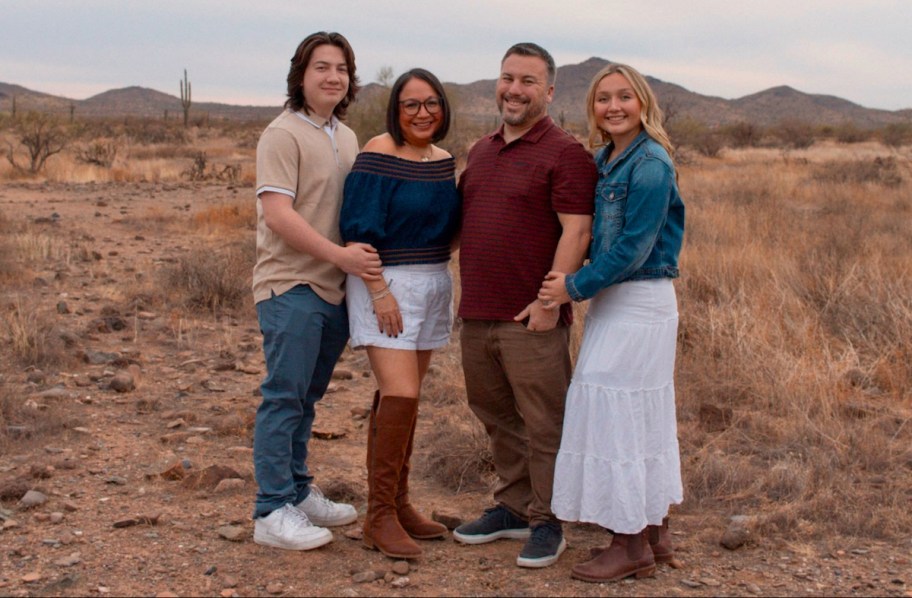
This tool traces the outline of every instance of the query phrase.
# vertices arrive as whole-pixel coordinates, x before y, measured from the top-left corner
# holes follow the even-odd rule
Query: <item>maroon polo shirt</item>
[[[502,129],[479,140],[470,151],[458,185],[463,199],[463,220],[459,255],[462,295],[458,314],[465,319],[510,321],[536,298],[544,277],[551,268],[562,229],[557,214],[593,215],[594,190],[597,174],[592,156],[576,139],[555,125],[550,117],[545,116],[520,138],[506,145]],[[561,320],[568,325],[573,321],[570,304],[561,307]]]

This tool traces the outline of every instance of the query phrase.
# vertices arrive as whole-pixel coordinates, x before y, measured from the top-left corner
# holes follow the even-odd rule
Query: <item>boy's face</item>
[[[349,77],[348,68],[342,48],[329,44],[323,44],[315,48],[303,76],[302,87],[306,104],[319,116],[328,119],[332,114],[335,108],[345,97],[349,88]]]

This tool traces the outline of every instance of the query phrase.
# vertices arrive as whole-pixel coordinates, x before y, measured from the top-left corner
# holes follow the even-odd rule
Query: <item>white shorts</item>
[[[351,347],[355,349],[367,346],[406,350],[432,350],[447,345],[451,334],[453,321],[452,296],[452,280],[447,263],[389,266],[384,268],[384,276],[397,303],[403,319],[403,332],[396,337],[391,337],[380,331],[369,293],[363,281],[358,276],[348,275],[346,285],[346,301],[348,309]]]

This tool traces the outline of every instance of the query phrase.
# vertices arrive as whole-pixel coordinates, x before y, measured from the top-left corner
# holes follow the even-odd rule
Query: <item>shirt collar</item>
[[[546,114],[521,136],[516,141],[522,140],[532,143],[537,143],[554,124],[550,116]],[[491,134],[491,139],[498,137],[502,140],[504,139],[504,126],[502,123],[496,132]]]
[[[321,128],[331,133],[334,132],[339,122],[336,116],[332,115],[328,120],[316,115],[310,115],[306,114],[302,111],[297,111],[293,113],[306,122],[317,128]]]

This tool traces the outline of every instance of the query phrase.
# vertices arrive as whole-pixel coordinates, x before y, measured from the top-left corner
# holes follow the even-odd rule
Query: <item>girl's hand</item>
[[[391,337],[397,337],[403,330],[403,320],[396,299],[391,293],[373,301],[373,307],[378,323],[379,331],[386,334]]]
[[[544,281],[538,295],[539,300],[545,309],[554,310],[562,304],[572,301],[568,293],[567,293],[565,280],[567,274],[555,271],[550,271],[545,277]]]

